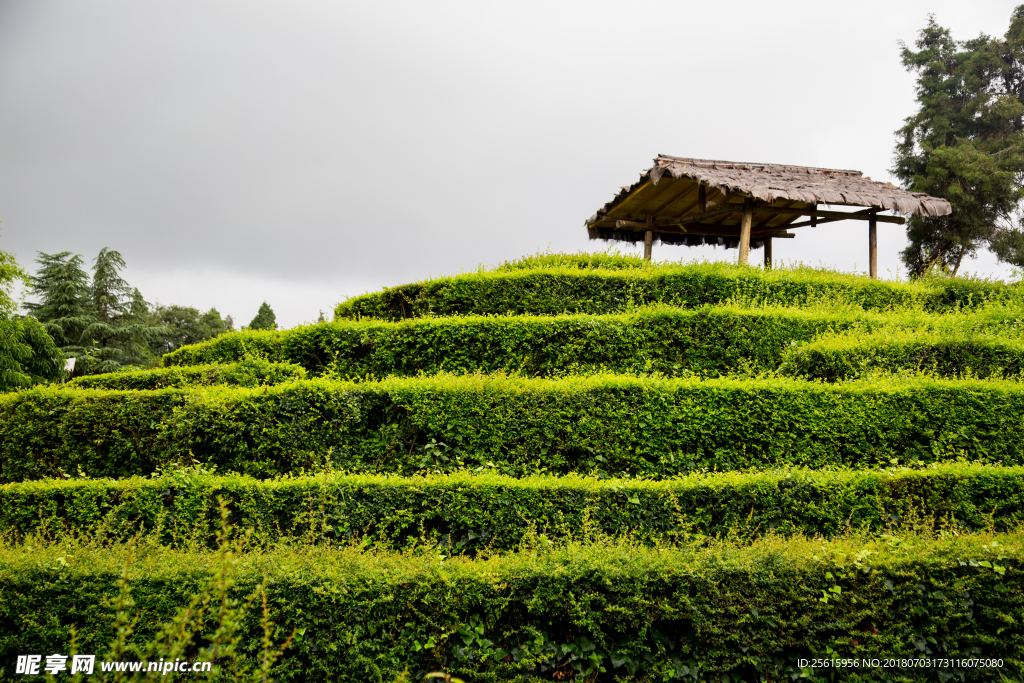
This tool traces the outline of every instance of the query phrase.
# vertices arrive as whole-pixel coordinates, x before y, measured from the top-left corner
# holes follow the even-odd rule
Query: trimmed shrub
[[[754,371],[776,370],[782,361],[784,349],[797,341],[808,341],[827,331],[874,327],[883,324],[881,316],[853,312],[809,311],[773,308],[749,309],[726,307],[705,307],[695,310],[656,308],[635,313],[603,316],[577,315],[554,317],[482,317],[417,319],[394,324],[370,321],[328,323],[298,327],[280,335],[276,359],[299,363],[314,374],[329,370],[341,376],[357,377],[419,374],[440,372],[516,371],[531,377],[602,371],[625,372],[658,372],[673,376],[692,374],[715,377],[742,367]],[[164,356],[166,364],[233,361],[246,347],[231,336],[246,336],[236,332]]]
[[[653,264],[636,255],[624,255],[617,252],[611,253],[590,253],[581,251],[574,254],[558,253],[540,253],[505,262],[493,269],[497,272],[509,272],[521,270],[535,270],[557,268],[620,270],[648,269],[662,267],[666,264]]]
[[[990,302],[1015,300],[1018,288],[1001,283],[950,278],[904,283],[874,280],[864,277],[802,268],[769,271],[717,263],[685,265],[670,264],[642,269],[607,270],[565,267],[540,270],[515,270],[473,273],[398,286],[349,299],[335,307],[335,319],[372,318],[395,320],[415,317],[461,315],[550,315],[579,312],[593,314],[616,313],[639,305],[659,303],[686,308],[737,301],[795,306],[822,301],[840,301],[870,310],[887,310],[916,306],[933,312],[973,308]]]
[[[163,367],[203,365],[213,363],[232,362],[248,358],[277,362],[281,362],[285,360],[281,352],[281,343],[289,331],[267,330],[245,330],[247,331],[226,333],[200,343],[180,347],[162,357]]]
[[[150,548],[67,546],[0,549],[0,675],[8,678],[18,654],[67,652],[73,639],[79,653],[96,653],[100,669],[122,622],[133,624],[125,636],[135,643],[153,638],[208,585],[225,584],[237,601],[262,592],[273,627],[266,629],[256,613],[235,621],[240,649],[254,659],[268,641],[281,642],[294,632],[295,639],[269,673],[273,680],[288,682],[331,680],[387,683],[441,669],[479,682],[560,680],[591,681],[600,673],[642,680],[786,680],[807,674],[826,680],[989,681],[999,674],[1018,680],[1022,671],[1024,595],[1021,567],[1024,542],[1018,533],[932,539],[914,536],[868,541],[763,540],[744,548],[720,543],[704,549],[648,549],[624,544],[576,545],[547,551],[542,538],[536,550],[471,561],[435,553],[393,555],[349,549],[294,548],[226,557],[223,553],[174,551]],[[831,660],[813,670],[799,660]],[[204,630],[213,633],[219,626],[212,617]],[[919,668],[921,656],[933,660],[933,666]],[[834,668],[833,659],[846,660],[847,668]]]
[[[876,334],[833,335],[787,348],[782,369],[784,374],[828,381],[836,381],[860,377],[879,371],[887,372],[923,371],[931,374],[950,377],[971,376],[983,378],[1020,376],[1024,371],[1024,340],[974,333],[946,334],[939,332],[922,332],[890,329]]]
[[[85,376],[77,378],[67,383],[66,387],[88,389],[141,390],[221,384],[246,387],[276,384],[306,378],[306,370],[297,365],[285,362],[271,362],[250,357],[231,363],[168,368]]]
[[[951,464],[916,470],[856,471],[785,470],[689,476],[661,481],[586,478],[577,476],[512,478],[488,473],[463,473],[417,477],[328,474],[266,481],[237,476],[215,476],[184,470],[151,479],[34,481],[0,486],[0,534],[21,539],[27,534],[93,536],[124,540],[140,533],[174,545],[216,543],[220,526],[220,500],[226,504],[233,525],[261,545],[291,538],[308,543],[369,542],[386,547],[405,547],[436,542],[451,552],[515,549],[531,535],[582,540],[592,535],[626,536],[643,543],[724,535],[746,538],[770,533],[836,536],[853,530],[874,532],[937,520],[967,528],[1012,529],[1024,521],[1024,469]]]
[[[1024,464],[1024,385],[999,381],[877,380],[832,385],[787,379],[705,380],[606,375],[558,380],[446,375],[362,383],[310,380],[254,389],[223,387],[129,392],[38,388],[0,397],[0,482],[76,474],[78,470],[95,477],[146,475],[170,463],[200,461],[253,476],[275,476],[319,463],[364,472],[450,471],[493,464],[507,474],[583,472],[664,476],[704,469],[725,470],[774,465],[868,467],[914,461],[945,461],[960,458],[1011,465]]]

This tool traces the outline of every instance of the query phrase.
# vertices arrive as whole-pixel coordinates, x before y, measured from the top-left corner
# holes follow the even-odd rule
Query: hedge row
[[[947,334],[889,329],[877,334],[830,335],[788,349],[782,371],[788,374],[829,381],[836,381],[865,376],[874,372],[924,371],[936,375],[953,377],[969,375],[982,378],[993,377],[1020,377],[1024,371],[1024,340],[981,334]]]
[[[728,373],[740,365],[758,371],[778,369],[785,349],[795,341],[809,341],[826,332],[857,327],[870,330],[886,323],[882,316],[846,311],[807,311],[777,308],[702,307],[693,311],[663,307],[627,314],[597,316],[580,314],[554,317],[481,317],[420,319],[397,323],[356,321],[311,325],[275,333],[230,333],[202,343],[186,346],[164,356],[165,366],[235,361],[249,353],[299,364],[314,374],[330,369],[341,376],[362,377],[427,373],[514,370],[532,377],[607,370],[618,372],[659,372],[671,375],[693,374],[712,376]]]
[[[433,541],[455,552],[474,552],[481,549],[516,549],[530,534],[579,539],[588,535],[627,536],[642,543],[734,534],[745,538],[769,532],[835,536],[852,530],[877,531],[902,527],[903,523],[947,521],[958,527],[1010,529],[1024,522],[1024,469],[953,464],[920,470],[860,471],[819,471],[793,470],[689,476],[661,481],[619,479],[603,480],[576,476],[512,478],[486,473],[409,477],[327,474],[267,481],[237,476],[213,476],[182,471],[151,479],[33,481],[0,486],[0,534],[21,539],[27,534],[86,535],[125,539],[141,532],[171,544],[212,543],[218,538],[221,499],[227,506],[232,524],[253,534],[259,544],[293,537],[316,543],[363,541],[396,548]]]
[[[10,678],[18,654],[70,652],[73,638],[78,652],[119,659],[156,659],[165,644],[188,643],[180,657],[201,659],[215,631],[239,638],[240,657],[259,663],[264,641],[270,651],[296,636],[266,677],[283,683],[328,680],[388,683],[398,680],[422,680],[427,672],[442,670],[479,682],[612,680],[612,675],[639,681],[786,680],[810,674],[812,680],[887,681],[1016,680],[1023,674],[1024,622],[1023,538],[1017,533],[934,539],[906,537],[873,542],[766,539],[744,548],[719,543],[707,549],[653,549],[624,545],[579,545],[467,561],[433,553],[399,555],[308,547],[256,554],[192,553],[155,548],[69,546],[0,548],[0,677]],[[800,659],[857,659],[858,667],[800,669]],[[128,647],[114,648],[118,624],[131,624]],[[191,603],[190,621],[181,616],[168,628],[173,616]],[[269,626],[265,631],[259,594],[264,595]],[[231,669],[231,660],[215,660],[218,671]],[[244,609],[245,596],[255,595],[254,608]],[[934,661],[921,668],[920,656]]]
[[[938,375],[1008,376],[1020,373],[1024,351],[1018,327],[1020,313],[1000,309],[964,316],[933,316],[911,313],[883,315],[839,309],[791,309],[772,307],[705,306],[694,309],[655,307],[628,314],[593,315],[424,318],[401,322],[351,321],[304,326],[281,332],[232,333],[164,355],[164,364],[172,367],[233,361],[252,356],[300,364],[315,375],[330,370],[340,376],[361,377],[431,373],[511,370],[534,377],[599,371],[660,373],[671,376],[718,376],[736,372],[783,371],[789,374],[833,381],[859,375],[866,369],[927,369]]]
[[[787,305],[799,305],[824,300],[838,300],[872,310],[888,310],[905,307],[922,307],[935,312],[973,307],[988,302],[1013,300],[1019,296],[1016,287],[999,283],[950,278],[907,283],[874,280],[864,277],[805,269],[764,271],[754,268],[705,263],[690,265],[669,265],[639,270],[561,268],[472,273],[387,288],[382,291],[352,298],[337,305],[334,319],[373,318],[393,320],[434,315],[511,314],[548,315],[577,312],[599,314],[619,312],[637,305],[659,303],[686,308],[735,301],[754,301]]]
[[[511,474],[585,472],[665,476],[707,468],[720,470],[777,465],[866,467],[912,461],[942,461],[960,458],[1013,465],[1024,463],[1024,385],[1002,381],[876,380],[831,385],[787,379],[707,380],[605,375],[548,380],[471,375],[439,376],[355,383],[319,379],[254,389],[223,387],[129,392],[38,388],[0,397],[0,483],[83,473],[96,478],[147,475],[168,463],[198,460],[241,473],[267,478],[318,464],[364,472],[448,471],[494,464],[500,471]]]
[[[559,268],[618,270],[625,270],[663,268],[666,264],[649,262],[637,255],[624,255],[617,252],[609,253],[592,253],[580,251],[574,254],[562,253],[540,253],[505,262],[492,269],[497,272]]]
[[[305,369],[297,365],[285,362],[272,362],[251,356],[239,359],[235,362],[205,364],[188,367],[176,367],[83,376],[68,382],[66,386],[73,388],[125,390],[148,390],[166,388],[224,384],[233,386],[252,387],[275,384],[307,377]]]

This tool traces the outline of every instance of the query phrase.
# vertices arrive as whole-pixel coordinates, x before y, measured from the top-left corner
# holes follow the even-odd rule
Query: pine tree
[[[265,300],[261,305],[256,316],[249,324],[248,329],[253,330],[277,330],[276,317],[273,311]]]
[[[75,375],[117,371],[129,366],[152,365],[155,359],[149,350],[149,343],[163,332],[162,327],[150,325],[145,318],[148,307],[141,294],[120,277],[120,270],[126,266],[123,257],[116,251],[104,247],[94,261],[92,283],[82,268],[82,257],[66,252],[53,255],[41,254],[37,262],[41,265],[39,273],[31,278],[31,294],[39,298],[38,302],[25,304],[30,314],[43,323],[66,357],[76,357]]]
[[[1010,27],[1002,41],[983,35],[973,40],[957,41],[931,17],[916,42],[917,52],[903,45],[902,62],[909,71],[916,72],[918,110],[899,131],[893,172],[908,189],[946,198],[953,206],[953,214],[937,218],[911,217],[906,230],[910,243],[901,256],[912,274],[919,275],[934,265],[955,274],[965,256],[974,254],[981,248],[988,248],[1003,262],[1024,266],[1024,233],[1015,213],[1024,193],[1024,5],[1012,14]]]
[[[56,254],[40,253],[36,261],[40,266],[37,274],[29,278],[29,294],[40,299],[38,303],[30,302],[23,305],[29,314],[40,321],[56,344],[70,357],[85,351],[79,345],[83,333],[94,321],[89,294],[89,278],[84,270],[82,257],[66,251]]]

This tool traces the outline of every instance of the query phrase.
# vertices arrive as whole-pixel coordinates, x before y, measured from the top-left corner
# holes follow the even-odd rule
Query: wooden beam
[[[860,220],[869,220],[869,212],[877,212],[878,208],[870,208],[855,212],[824,211],[815,209],[804,209],[785,207],[776,207],[759,205],[754,207],[754,212],[760,213],[811,216],[818,218],[841,220],[849,219]],[[906,219],[899,216],[879,216],[875,213],[877,222],[900,224],[905,224]]]
[[[876,209],[870,208],[851,213],[837,212],[835,213],[842,213],[842,217],[826,218],[820,220],[813,215],[810,220],[791,224],[783,226],[788,229],[810,226],[815,228],[817,224],[822,224],[834,222],[848,218],[854,218],[858,220],[862,220],[867,219],[869,213]]]
[[[644,260],[650,263],[652,259],[653,243],[653,214],[648,214],[646,224],[647,228],[645,232],[644,243]]]
[[[699,213],[702,214],[706,213],[707,210],[706,187],[704,183],[699,181],[698,198],[698,203]]]
[[[872,279],[877,279],[877,225],[875,213],[871,212],[869,220],[869,274]]]
[[[905,224],[906,218],[895,216],[879,216],[876,209],[870,208],[855,212],[822,211],[794,208],[754,206],[753,213],[764,213],[780,215],[810,215],[812,220],[785,225],[775,226],[779,229],[788,229],[849,219],[856,220],[869,220],[872,214],[877,222],[897,224]],[[662,220],[653,222],[656,228],[675,226],[687,226],[743,211],[743,205],[737,204],[716,205],[710,210],[693,216]],[[647,223],[626,219],[615,219],[605,216],[592,223],[591,227],[605,220],[616,220],[615,228],[622,229],[647,230]]]
[[[727,207],[719,207],[707,212],[698,215],[677,219],[655,222],[653,224],[655,228],[668,227],[680,227],[699,223],[713,218],[717,218],[734,213],[743,211],[743,206],[738,204],[734,204]],[[617,219],[615,225],[616,229],[621,229],[644,230],[648,229],[648,223],[624,219]]]
[[[772,236],[766,236],[764,243],[764,262],[765,270],[771,270],[772,266]]]
[[[811,220],[794,223],[784,226],[787,229],[799,228],[808,226],[815,227],[818,225],[841,221],[843,219],[821,219],[811,218]]]
[[[810,221],[809,220],[810,227],[815,228],[817,227],[817,217],[815,214],[811,214]],[[816,211],[817,209],[817,203],[810,204],[810,208]]]
[[[752,219],[753,211],[753,200],[750,198],[744,198],[743,214],[740,232],[738,261],[739,265],[747,265],[748,261]]]

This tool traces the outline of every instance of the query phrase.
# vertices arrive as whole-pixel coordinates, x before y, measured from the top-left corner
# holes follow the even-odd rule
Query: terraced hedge
[[[923,370],[938,376],[1014,377],[1024,369],[1023,312],[1011,309],[993,309],[969,315],[933,316],[909,312],[890,316],[840,309],[707,307],[694,309],[654,308],[627,314],[593,315],[431,318],[394,323],[354,321],[305,326],[282,332],[232,333],[167,354],[163,363],[172,367],[231,362],[254,356],[300,364],[313,375],[330,371],[341,377],[413,376],[421,373],[513,370],[531,377],[603,371],[715,377],[732,373],[782,370],[784,374],[833,381],[860,376],[869,371]]]
[[[1021,339],[974,332],[955,334],[888,329],[874,334],[829,335],[787,350],[782,371],[787,374],[829,381],[836,381],[859,377],[875,372],[923,371],[935,375],[951,377],[968,375],[981,378],[994,377],[1020,377],[1024,371],[1024,343]]]
[[[83,473],[96,477],[146,475],[172,462],[202,461],[245,474],[267,478],[319,463],[364,472],[448,471],[489,465],[509,474],[587,472],[665,476],[705,468],[723,470],[775,465],[868,467],[898,462],[967,459],[1016,465],[1024,462],[1024,385],[999,381],[878,380],[832,385],[785,379],[701,380],[606,375],[549,380],[468,375],[389,379],[381,382],[304,381],[256,389],[222,387],[129,392],[43,388],[0,397],[0,481],[7,482]]]
[[[781,364],[784,350],[796,341],[809,341],[826,332],[854,327],[870,330],[885,324],[881,316],[847,311],[808,311],[774,308],[703,307],[695,310],[658,308],[627,314],[601,316],[575,315],[552,317],[479,317],[424,319],[395,323],[367,321],[310,325],[275,334],[260,333],[250,340],[248,333],[226,334],[206,342],[184,347],[164,356],[165,366],[237,361],[246,354],[260,353],[270,359],[300,364],[313,374],[329,369],[342,376],[416,375],[420,373],[514,370],[530,376],[546,376],[602,370],[617,372],[660,372],[670,375],[695,374],[714,377],[742,366],[756,371],[775,370]]]
[[[276,384],[306,377],[306,371],[301,366],[285,362],[270,362],[258,358],[246,357],[235,362],[206,364],[187,367],[176,367],[82,376],[69,382],[65,385],[74,388],[126,390],[148,390],[172,387],[182,387],[220,384],[247,387]]]
[[[744,538],[770,533],[836,536],[850,532],[894,530],[909,524],[946,524],[955,529],[1012,529],[1024,522],[1024,469],[951,464],[919,469],[814,471],[791,470],[687,476],[663,481],[535,476],[519,479],[487,473],[465,473],[408,477],[326,474],[267,481],[238,476],[215,476],[180,470],[161,477],[112,480],[50,480],[0,485],[0,536],[19,538],[34,534],[59,538],[84,535],[124,540],[139,534],[173,545],[215,544],[220,530],[220,501],[227,506],[233,526],[253,535],[249,542],[261,545],[291,539],[309,543],[373,542],[384,547],[406,547],[435,542],[451,551],[514,550],[533,535],[583,541],[595,536],[628,536],[637,542],[688,541],[721,534]]]
[[[335,308],[335,319],[368,318],[394,320],[427,316],[473,315],[550,315],[569,313],[607,314],[627,310],[638,305],[658,303],[687,308],[733,301],[753,301],[800,306],[820,300],[839,300],[867,309],[884,311],[905,307],[918,307],[931,311],[957,310],[991,302],[1015,300],[1019,295],[1017,288],[1000,283],[957,279],[934,279],[911,284],[867,279],[862,277],[810,269],[765,271],[723,264],[668,265],[638,269],[621,269],[565,267],[480,272],[397,286],[346,300]]]
[[[715,544],[703,550],[591,545],[519,553],[472,561],[432,553],[399,555],[304,547],[241,554],[189,553],[156,548],[67,546],[0,549],[0,675],[7,679],[18,654],[67,652],[69,643],[103,661],[115,638],[122,577],[131,601],[121,614],[133,621],[135,639],[155,638],[171,617],[197,594],[213,596],[194,629],[201,634],[193,648],[204,647],[222,619],[222,594],[239,599],[260,591],[267,597],[270,645],[276,648],[292,633],[297,638],[269,674],[276,681],[338,680],[391,683],[403,673],[412,681],[440,668],[479,682],[561,680],[570,675],[619,675],[651,680],[786,680],[801,675],[799,660],[826,657],[879,660],[879,668],[805,671],[833,681],[942,680],[992,681],[999,672],[1012,681],[1022,676],[1024,597],[1022,536],[1018,533],[940,538],[908,537],[866,542],[767,539],[744,548]],[[256,660],[266,635],[259,618],[226,621],[246,655]],[[918,656],[955,660],[941,671],[912,667]],[[1000,668],[968,668],[955,663],[960,658],[996,660]],[[897,659],[890,669],[881,669],[882,660]]]

